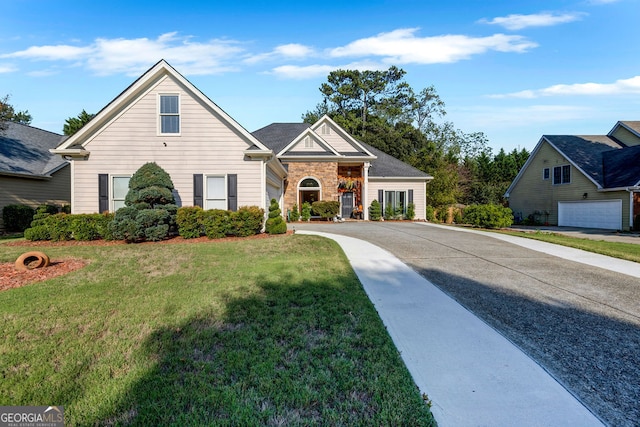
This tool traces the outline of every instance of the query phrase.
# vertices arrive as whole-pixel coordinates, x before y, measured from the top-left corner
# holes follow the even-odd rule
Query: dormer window
[[[327,124],[323,124],[321,127],[321,134],[324,135],[329,135],[330,133],[330,128]]]
[[[179,134],[180,130],[179,95],[175,94],[169,95],[160,95],[159,101],[160,103],[159,109],[160,129],[160,134]]]
[[[312,148],[314,147],[313,140],[308,136],[304,138],[304,147],[307,148]]]

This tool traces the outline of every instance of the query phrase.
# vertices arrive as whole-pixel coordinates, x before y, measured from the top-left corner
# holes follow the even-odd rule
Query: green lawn
[[[52,247],[41,248],[55,261],[65,257],[79,257],[92,261],[89,266],[65,276],[0,293],[0,405],[64,405],[67,425],[411,425],[434,425],[433,419],[385,329],[338,245],[317,236],[286,235],[272,238],[198,243]],[[27,249],[0,244],[0,262],[12,262]]]
[[[636,262],[640,262],[640,244],[613,242],[573,237],[555,233],[538,231],[531,232],[511,231],[499,230],[498,232],[515,236],[533,239],[579,249],[604,255]],[[497,232],[493,229],[492,232]]]

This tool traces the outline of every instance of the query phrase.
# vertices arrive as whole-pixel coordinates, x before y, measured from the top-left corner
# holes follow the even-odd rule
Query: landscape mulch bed
[[[11,289],[63,275],[81,268],[87,265],[90,261],[74,258],[66,259],[51,259],[50,266],[23,271],[16,270],[14,263],[0,263],[0,291]],[[58,242],[21,240],[4,244],[8,246],[19,246],[41,251],[47,247],[82,246],[103,246],[126,245],[125,241],[107,241],[103,240],[85,241],[62,241]],[[210,239],[206,237],[191,239],[185,239],[179,236],[163,241],[138,243],[145,245],[214,242],[226,242],[238,240],[271,238],[279,236],[263,233],[248,237],[229,237],[221,239]],[[292,234],[291,230],[286,234]]]

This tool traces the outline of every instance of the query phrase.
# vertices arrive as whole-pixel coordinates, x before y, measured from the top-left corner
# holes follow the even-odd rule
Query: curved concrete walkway
[[[432,411],[439,427],[490,426],[603,426],[600,420],[536,363],[504,337],[391,254],[377,246],[355,238],[334,234],[301,230],[297,233],[320,235],[334,240],[341,246],[370,299],[375,306],[419,389],[433,401]]]

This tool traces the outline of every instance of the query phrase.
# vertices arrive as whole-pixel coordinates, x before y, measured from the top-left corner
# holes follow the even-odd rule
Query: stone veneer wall
[[[321,188],[321,200],[339,200],[338,189],[338,162],[287,162],[288,172],[287,183],[284,196],[284,205],[281,212],[287,212],[293,205],[298,203],[298,185],[301,180],[305,178],[311,177],[319,181]],[[298,206],[299,210],[302,207]]]

